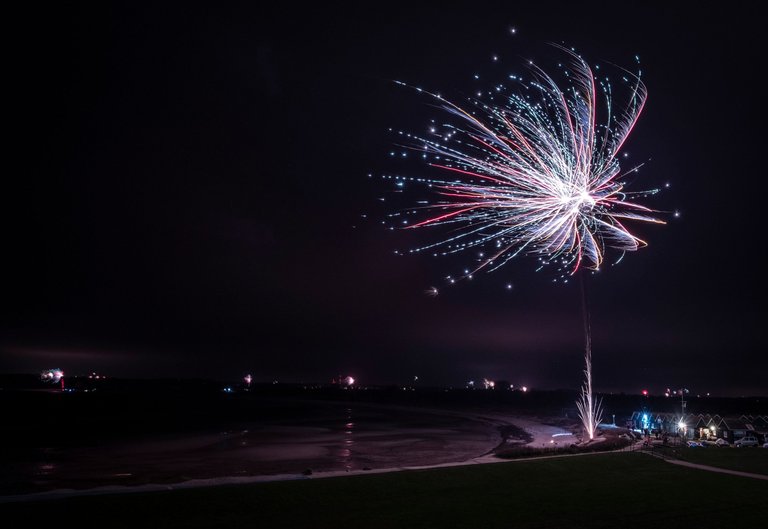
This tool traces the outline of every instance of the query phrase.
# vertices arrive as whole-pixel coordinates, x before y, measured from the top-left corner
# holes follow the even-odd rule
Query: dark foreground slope
[[[293,527],[332,528],[351,525],[368,528],[438,528],[453,527],[516,528],[570,527],[574,528],[679,526],[683,523],[706,521],[714,526],[731,526],[764,520],[764,503],[768,489],[768,482],[683,468],[638,453],[617,453],[384,474],[175,491],[72,498],[65,500],[0,505],[0,510],[10,519],[38,518],[43,513],[54,513],[58,522],[76,521],[79,527]]]

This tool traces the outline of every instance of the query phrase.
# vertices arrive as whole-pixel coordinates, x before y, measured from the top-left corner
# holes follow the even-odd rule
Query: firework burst
[[[647,244],[624,226],[626,219],[663,224],[650,209],[635,201],[658,190],[627,192],[627,179],[639,170],[640,164],[622,171],[618,157],[644,106],[647,92],[639,74],[624,73],[622,79],[628,100],[617,110],[612,85],[608,77],[597,77],[587,63],[574,52],[561,47],[568,57],[567,64],[561,64],[563,81],[559,84],[541,69],[531,64],[531,80],[509,74],[509,83],[496,85],[491,90],[475,92],[466,109],[430,92],[452,119],[441,125],[434,124],[424,136],[399,132],[411,142],[403,148],[419,151],[428,164],[441,172],[442,176],[434,179],[387,176],[401,188],[408,182],[424,183],[439,193],[439,199],[434,202],[422,201],[415,209],[391,215],[406,228],[449,227],[449,235],[429,245],[411,249],[411,253],[431,251],[438,256],[489,246],[491,251],[478,253],[480,263],[463,275],[464,279],[481,270],[494,271],[522,253],[538,255],[542,267],[550,264],[573,275],[580,267],[599,269],[608,247],[624,252],[636,250]],[[413,223],[406,215],[423,216]]]
[[[49,382],[55,384],[59,383],[64,376],[64,374],[62,370],[58,368],[54,368],[40,372],[40,379],[45,382]]]
[[[60,384],[62,390],[64,390],[64,373],[61,369],[57,368],[53,368],[40,372],[40,379],[44,382],[55,384]]]
[[[628,178],[638,171],[640,164],[621,170],[620,154],[644,107],[648,93],[639,73],[622,72],[623,90],[628,94],[622,105],[615,105],[613,85],[607,76],[596,76],[592,68],[574,51],[558,46],[567,56],[566,64],[560,64],[563,81],[559,83],[531,62],[530,80],[511,74],[508,82],[474,94],[465,108],[427,91],[451,117],[443,125],[432,124],[425,136],[398,132],[408,140],[399,154],[407,158],[407,150],[417,150],[429,164],[443,175],[433,179],[389,176],[401,191],[409,181],[424,184],[437,191],[440,197],[436,202],[421,201],[415,209],[390,215],[408,229],[441,226],[451,228],[448,236],[434,243],[414,249],[410,253],[429,251],[438,256],[491,246],[491,252],[478,251],[478,263],[474,269],[466,269],[460,278],[447,277],[452,285],[459,279],[471,279],[478,270],[495,271],[520,254],[537,254],[541,268],[550,264],[561,270],[563,279],[582,268],[599,269],[609,247],[619,251],[620,257],[647,244],[624,226],[626,220],[662,223],[649,208],[635,201],[659,190],[631,192],[626,189]],[[576,405],[586,434],[593,441],[602,416],[601,401],[593,396],[591,332],[582,280],[582,295],[585,330],[585,379]],[[408,215],[427,216],[412,223]],[[437,295],[434,286],[428,293]],[[517,90],[508,89],[510,82]]]

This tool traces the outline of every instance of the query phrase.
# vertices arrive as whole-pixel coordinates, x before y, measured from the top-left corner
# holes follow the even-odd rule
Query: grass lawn
[[[5,519],[49,521],[79,527],[188,527],[192,528],[281,527],[336,528],[346,526],[370,528],[555,528],[676,527],[678,523],[707,521],[708,525],[733,527],[747,522],[764,523],[768,482],[689,469],[669,464],[644,454],[616,453],[382,474],[164,492],[85,497],[62,500],[0,505],[0,515]]]
[[[681,447],[665,449],[669,455],[688,462],[759,474],[768,475],[768,449],[756,448],[740,448],[700,447],[694,448]]]

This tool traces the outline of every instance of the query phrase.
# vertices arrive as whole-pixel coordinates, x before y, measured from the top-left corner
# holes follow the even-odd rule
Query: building
[[[645,410],[634,412],[628,422],[634,430],[651,435],[682,435],[690,439],[708,439],[723,438],[731,444],[749,434],[756,436],[761,443],[768,442],[768,416],[743,415],[739,417],[730,417],[722,418],[718,415],[702,414],[691,414],[683,417],[676,413],[660,413]]]
[[[740,417],[726,417],[721,421],[717,435],[717,436],[722,438],[731,443],[746,436],[749,433],[754,433],[754,427],[749,423]]]

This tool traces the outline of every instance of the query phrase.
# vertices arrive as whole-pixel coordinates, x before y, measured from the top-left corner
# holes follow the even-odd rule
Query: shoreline
[[[496,452],[500,449],[509,446],[524,446],[538,448],[550,446],[556,437],[561,436],[575,440],[571,433],[557,426],[547,425],[529,418],[496,413],[487,413],[479,411],[463,411],[386,406],[388,410],[399,409],[404,411],[425,413],[459,418],[483,423],[497,430],[502,438],[497,444],[484,452],[461,460],[421,465],[393,465],[379,468],[313,471],[309,476],[298,472],[244,476],[226,476],[190,479],[173,483],[150,483],[135,485],[104,485],[81,489],[69,488],[59,488],[43,491],[20,494],[0,496],[0,504],[5,503],[52,500],[83,496],[156,492],[223,486],[231,486],[269,482],[320,479],[344,476],[353,476],[415,470],[423,470],[480,464],[499,463],[517,461],[495,457]],[[530,441],[509,444],[502,432],[503,427],[510,426],[522,430],[530,437]],[[563,457],[561,456],[542,456],[546,457]]]

